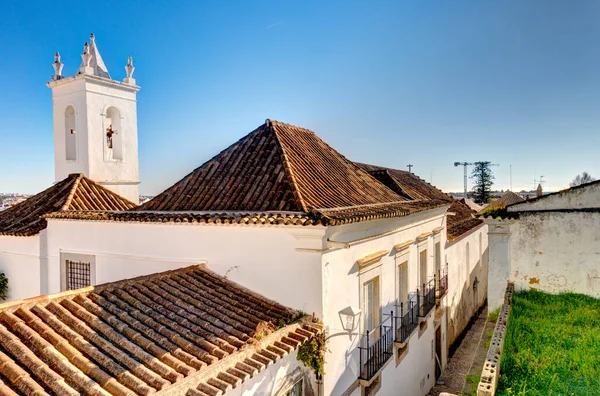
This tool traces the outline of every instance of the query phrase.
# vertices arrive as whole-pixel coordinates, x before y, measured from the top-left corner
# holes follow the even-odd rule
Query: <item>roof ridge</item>
[[[282,143],[279,135],[276,128],[273,126],[281,124],[293,126],[291,124],[280,123],[276,120],[274,125],[272,120],[267,119],[265,123],[268,129],[271,129],[277,143],[282,152],[283,156],[283,162],[284,166],[283,168],[287,175],[290,179],[290,185],[292,186],[294,194],[297,194],[298,200],[304,211],[306,212],[310,211],[304,200],[296,179],[287,151]],[[296,128],[303,129],[305,128],[300,128],[294,126]]]
[[[68,209],[71,204],[71,203],[83,176],[82,172],[77,174],[70,174],[69,177],[71,177],[75,175],[77,175],[77,176],[74,181],[68,196],[60,210],[61,211],[69,210]]]
[[[275,125],[278,125],[292,127],[299,130],[310,133],[315,134],[315,132],[307,128],[302,127],[292,124],[266,118],[265,123],[267,127]]]
[[[111,195],[115,196],[124,201],[135,206],[139,206],[139,204],[137,204],[131,201],[119,194],[98,183],[91,179],[83,175],[83,179],[87,182],[86,183],[90,184],[99,189]]]

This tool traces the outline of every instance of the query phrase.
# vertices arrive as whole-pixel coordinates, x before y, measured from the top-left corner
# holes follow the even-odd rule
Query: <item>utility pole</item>
[[[408,164],[407,166],[409,170],[410,173],[412,173],[412,169],[413,165],[412,164]]]
[[[513,191],[512,184],[512,165],[509,165],[510,169],[510,191]]]

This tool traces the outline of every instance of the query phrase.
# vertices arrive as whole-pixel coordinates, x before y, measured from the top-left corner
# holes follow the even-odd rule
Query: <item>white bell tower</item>
[[[54,128],[55,180],[59,182],[72,173],[81,173],[100,184],[135,203],[139,203],[139,182],[136,94],[140,89],[132,75],[135,69],[129,56],[124,82],[112,80],[96,46],[94,35],[90,34],[90,43],[85,42],[81,64],[76,75],[69,77],[62,77],[63,64],[57,51],[53,65],[55,72],[47,86],[52,89]]]

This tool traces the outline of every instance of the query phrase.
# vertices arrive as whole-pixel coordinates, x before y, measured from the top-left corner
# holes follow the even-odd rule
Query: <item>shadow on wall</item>
[[[480,313],[482,308],[486,305],[487,299],[487,288],[488,284],[487,280],[488,272],[488,249],[486,248],[482,257],[482,263],[478,261],[469,274],[469,283],[463,282],[460,292],[455,296],[448,296],[451,298],[459,297],[458,301],[452,300],[448,318],[447,337],[447,342],[449,346],[449,357],[454,351],[464,336],[465,332]]]

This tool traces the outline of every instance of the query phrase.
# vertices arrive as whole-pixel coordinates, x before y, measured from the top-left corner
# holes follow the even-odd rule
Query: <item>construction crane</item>
[[[464,198],[467,199],[468,184],[467,167],[470,166],[475,165],[482,162],[473,162],[475,163],[469,162],[454,162],[455,167],[459,166],[463,166],[464,168]],[[490,166],[499,166],[499,164],[490,164]]]

